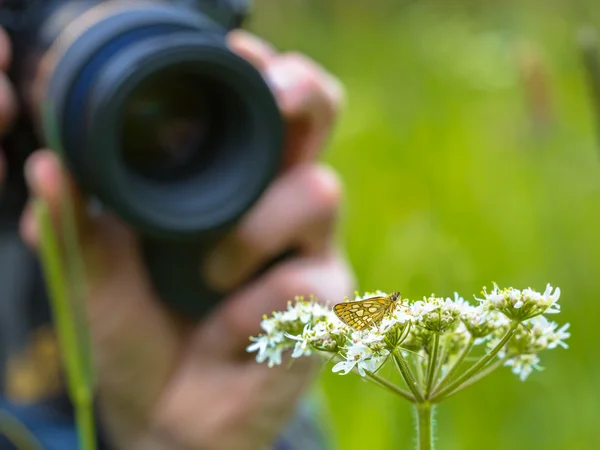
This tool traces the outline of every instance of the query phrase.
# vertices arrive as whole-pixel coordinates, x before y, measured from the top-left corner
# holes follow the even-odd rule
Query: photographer
[[[294,296],[314,294],[322,299],[339,300],[353,291],[353,277],[333,238],[341,194],[338,180],[331,170],[315,162],[330,133],[343,94],[338,82],[309,59],[297,54],[278,54],[272,47],[246,32],[236,31],[229,35],[230,48],[256,66],[270,84],[287,124],[284,168],[256,205],[226,237],[215,244],[202,269],[215,287],[236,290],[197,325],[171,315],[152,289],[140,257],[135,236],[121,221],[107,213],[93,219],[83,212],[82,200],[70,177],[62,171],[57,157],[48,150],[38,150],[28,159],[25,170],[31,196],[48,202],[53,217],[59,217],[64,197],[70,195],[75,204],[89,292],[87,304],[97,382],[99,421],[107,448],[134,450],[191,449],[260,450],[271,448],[306,449],[307,430],[301,430],[302,436],[280,436],[297,409],[297,404],[316,369],[315,361],[299,360],[272,370],[255,362],[245,351],[249,336],[257,333],[261,315],[280,309]],[[64,450],[78,448],[72,422],[65,426],[51,410],[15,407],[13,411],[48,449]],[[0,73],[0,130],[5,136],[17,111],[15,98],[5,74]],[[21,237],[33,250],[38,248],[39,234],[29,205],[21,220]],[[263,263],[290,246],[300,249],[297,255],[276,265],[256,279],[249,278]],[[5,72],[11,61],[11,45],[5,33],[0,33],[0,68]]]

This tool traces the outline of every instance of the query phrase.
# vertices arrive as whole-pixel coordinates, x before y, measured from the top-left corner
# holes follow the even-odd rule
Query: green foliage
[[[597,429],[600,369],[595,346],[600,340],[600,300],[600,160],[592,107],[576,39],[577,28],[590,23],[600,29],[600,9],[581,2],[392,2],[316,2],[309,8],[298,2],[278,2],[258,0],[253,29],[283,50],[303,50],[341,78],[348,91],[348,104],[325,159],[340,172],[346,189],[342,238],[363,290],[397,290],[408,297],[431,291],[449,297],[455,291],[472,292],[495,281],[501,285],[528,286],[541,291],[548,282],[561,287],[562,321],[571,323],[570,351],[544,355],[545,373],[534,373],[525,383],[499,372],[446,403],[437,412],[439,450],[496,450],[512,448],[555,450],[600,448],[600,434]],[[340,449],[367,449],[412,448],[414,419],[405,404],[354,377],[339,377],[324,370],[322,379]],[[540,75],[531,77],[529,61]]]

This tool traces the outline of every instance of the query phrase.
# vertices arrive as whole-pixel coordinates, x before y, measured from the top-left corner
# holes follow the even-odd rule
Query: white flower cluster
[[[246,348],[248,352],[258,351],[256,360],[261,363],[268,359],[268,366],[280,365],[282,361],[282,352],[294,348],[293,357],[308,356],[312,353],[312,348],[320,344],[325,349],[330,348],[333,352],[337,348],[331,341],[332,336],[336,335],[337,331],[333,326],[332,316],[335,314],[312,298],[308,302],[302,297],[297,297],[294,304],[288,302],[288,310],[281,312],[274,312],[271,317],[264,316],[260,326],[264,332],[258,337],[251,337],[253,343]]]
[[[314,298],[307,300],[298,297],[284,312],[276,312],[270,317],[265,317],[261,324],[264,334],[250,339],[254,342],[247,348],[248,352],[258,352],[256,358],[258,362],[268,361],[269,367],[281,364],[283,352],[291,350],[291,358],[309,356],[316,352],[325,352],[339,359],[332,369],[336,373],[347,374],[355,370],[362,376],[375,373],[394,353],[423,366],[415,369],[418,374],[428,370],[428,359],[432,354],[438,358],[436,372],[444,376],[457,360],[461,362],[472,347],[481,346],[497,356],[523,380],[535,369],[539,369],[538,352],[560,346],[566,348],[565,340],[569,337],[567,324],[558,329],[558,324],[548,321],[542,314],[559,312],[558,300],[560,289],[553,291],[549,285],[543,294],[530,289],[519,290],[512,288],[500,289],[495,284],[493,291],[488,294],[484,288],[484,298],[475,306],[455,293],[454,299],[432,296],[415,301],[400,299],[394,305],[394,309],[371,327],[361,331],[353,329],[339,319],[331,309],[316,302]],[[380,291],[356,295],[355,301],[388,295]],[[510,340],[502,342],[508,336]]]
[[[560,296],[560,289],[556,288],[552,293],[552,287],[549,283],[544,293],[540,293],[529,288],[521,290],[510,288],[499,289],[495,283],[494,288],[491,293],[487,294],[486,287],[483,291],[484,299],[479,299],[487,310],[502,312],[507,317],[512,320],[524,321],[541,314],[554,314],[560,312],[560,307],[557,302]]]

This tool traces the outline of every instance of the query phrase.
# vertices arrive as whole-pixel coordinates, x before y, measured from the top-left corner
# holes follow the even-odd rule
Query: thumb
[[[31,247],[37,251],[40,233],[33,212],[32,203],[37,200],[41,200],[48,205],[52,223],[60,241],[64,238],[63,234],[66,224],[67,213],[71,211],[74,221],[74,230],[83,243],[90,238],[92,231],[92,223],[85,213],[85,208],[83,198],[69,174],[64,170],[57,156],[51,150],[39,150],[30,156],[25,166],[25,174],[31,197],[21,219],[20,228],[22,239]]]

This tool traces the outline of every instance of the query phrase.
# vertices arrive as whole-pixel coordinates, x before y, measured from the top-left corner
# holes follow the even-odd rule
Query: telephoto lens
[[[25,111],[7,145],[9,171],[21,172],[24,159],[36,148],[44,144],[57,151],[85,193],[116,214],[137,231],[147,267],[160,297],[179,313],[200,318],[227,293],[214,291],[205,284],[200,268],[207,246],[239,220],[262,194],[276,174],[282,162],[283,124],[275,99],[260,73],[250,64],[227,47],[226,34],[240,23],[244,10],[237,1],[127,1],[48,0],[29,3],[20,13],[18,26],[8,27],[15,47],[15,59],[11,74]]]

